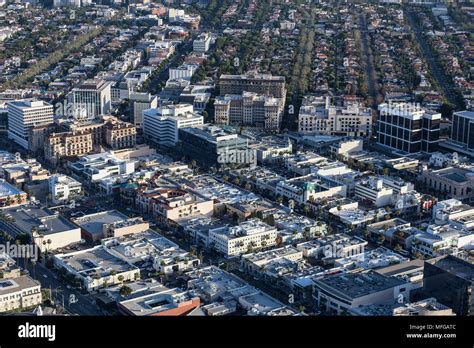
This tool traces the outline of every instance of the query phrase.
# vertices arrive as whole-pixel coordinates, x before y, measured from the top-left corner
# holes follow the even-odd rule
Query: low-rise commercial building
[[[23,234],[27,234],[31,237],[31,241],[37,245],[41,252],[50,251],[81,242],[81,237],[80,228],[73,224],[63,217],[45,208],[35,205],[26,205],[20,208],[15,208],[5,209],[3,213],[11,219],[4,220],[0,222],[1,228],[13,237]]]
[[[121,284],[126,281],[134,281],[140,278],[140,269],[125,261],[111,254],[103,245],[100,245],[89,249],[82,250],[64,254],[57,254],[53,256],[54,265],[59,269],[71,274],[77,278],[81,283],[83,288],[88,291],[93,291],[111,285]]]
[[[25,275],[13,278],[0,279],[0,313],[25,309],[29,309],[42,303],[41,284],[37,281],[26,275]]]
[[[83,192],[82,188],[82,184],[76,180],[66,175],[60,174],[54,174],[49,179],[49,190],[53,203],[58,203],[62,201],[70,201],[68,200],[81,197]]]

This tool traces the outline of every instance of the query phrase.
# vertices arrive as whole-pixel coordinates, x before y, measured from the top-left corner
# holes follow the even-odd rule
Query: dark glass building
[[[434,112],[422,109],[416,106],[401,103],[403,104],[383,104],[379,105],[379,115],[376,126],[377,134],[377,143],[403,153],[415,153],[424,152],[429,153],[437,151],[439,142],[441,114]]]
[[[416,296],[420,298],[434,297],[441,303],[451,308],[458,315],[466,316],[474,314],[474,265],[456,257],[450,255],[443,256],[426,261],[424,266],[423,285],[421,293]]]
[[[474,112],[470,111],[462,111],[453,113],[452,121],[451,136],[451,140],[460,145],[467,148],[469,150],[474,150]]]
[[[200,126],[179,129],[179,146],[182,153],[186,156],[196,161],[199,166],[203,168],[216,167],[214,168],[234,166],[237,167],[250,166],[256,164],[256,157],[255,150],[250,149],[248,145],[248,139],[217,126],[208,124]]]

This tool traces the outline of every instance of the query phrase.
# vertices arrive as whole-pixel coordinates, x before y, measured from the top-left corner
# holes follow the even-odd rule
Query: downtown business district
[[[164,316],[199,315],[305,316],[330,315],[373,316],[473,315],[474,308],[474,163],[474,118],[471,95],[473,85],[464,69],[472,63],[472,38],[466,35],[465,18],[471,18],[474,8],[466,6],[385,4],[349,4],[278,2],[248,0],[165,5],[143,1],[127,5],[54,0],[54,11],[40,4],[0,2],[0,44],[7,48],[0,57],[0,132],[0,312],[7,315],[22,314]],[[52,54],[47,66],[41,46],[35,45],[27,57],[20,54],[21,33],[32,24],[46,37],[50,28],[41,21],[35,24],[23,20],[35,16],[62,28],[55,40],[72,43],[65,56]],[[464,45],[463,54],[447,56],[458,63],[445,71],[435,69],[423,57],[432,46],[418,48],[417,37],[433,31],[447,33],[453,38],[446,45]],[[442,35],[434,35],[427,42],[442,50]],[[399,47],[402,39],[405,49],[397,55],[393,47]],[[410,17],[422,20],[414,27]],[[7,15],[14,25],[4,26]]]

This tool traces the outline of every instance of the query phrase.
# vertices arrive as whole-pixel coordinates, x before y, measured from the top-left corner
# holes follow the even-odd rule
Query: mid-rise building
[[[51,133],[46,139],[44,146],[44,153],[47,160],[54,165],[57,165],[62,158],[76,156],[83,156],[92,152],[93,148],[93,144],[92,133],[88,132],[64,132],[60,133]]]
[[[143,132],[146,138],[162,145],[173,146],[177,144],[178,140],[178,130],[182,128],[193,127],[203,124],[203,116],[194,112],[193,105],[187,104],[178,104],[176,105],[168,105],[153,109],[145,110],[143,113]]]
[[[72,90],[69,98],[72,104],[73,114],[76,119],[93,119],[101,115],[106,115],[110,113],[111,109],[111,82],[97,79],[90,80],[86,80]]]
[[[193,50],[194,52],[203,53],[207,52],[209,50],[211,42],[211,36],[207,33],[202,33],[199,37],[199,38],[194,40],[193,43]]]
[[[214,106],[215,113],[214,117],[215,123],[226,125],[241,125],[265,128],[268,129],[278,129],[281,123],[284,110],[285,99],[268,96],[251,92],[245,92],[239,95],[232,95],[218,96],[215,101]]]
[[[305,133],[323,135],[346,136],[358,136],[363,137],[370,136],[372,132],[372,113],[370,108],[364,107],[357,103],[349,104],[343,107],[338,107],[331,105],[329,96],[322,97],[308,96],[303,99],[302,105],[299,111],[298,120],[298,132]]]
[[[53,3],[54,7],[81,7],[81,3],[84,2],[86,5],[87,3],[86,1],[76,0],[54,0]]]
[[[425,262],[423,281],[423,290],[420,296],[427,297],[434,297],[442,304],[451,308],[458,315],[465,316],[474,314],[474,293],[473,289],[474,283],[474,266],[470,263],[450,255],[431,259]]]
[[[215,167],[224,167],[232,165],[241,166],[252,166],[256,164],[256,159],[255,150],[249,148],[249,143],[248,139],[236,134],[227,131],[217,126],[207,124],[202,126],[182,128],[179,131],[179,140],[185,155],[199,163],[199,165],[206,168]]]
[[[158,107],[158,97],[148,93],[130,92],[131,114],[131,119],[133,120],[133,124],[137,127],[142,127],[143,121],[143,111],[150,109],[154,109]]]
[[[425,170],[418,179],[420,181],[435,191],[441,194],[445,194],[449,198],[468,201],[474,199],[474,172],[464,168],[456,167],[450,167],[436,170]]]
[[[114,150],[134,147],[136,144],[136,136],[137,132],[136,128],[133,124],[124,122],[107,122],[104,127],[105,133],[105,144]]]
[[[219,81],[220,95],[224,96],[228,94],[233,95],[240,95],[244,92],[251,92],[271,96],[277,98],[285,98],[286,96],[285,78],[282,76],[275,76],[263,74],[261,75],[249,74],[247,75],[221,75]]]
[[[169,80],[182,79],[187,80],[191,80],[192,77],[198,68],[198,67],[199,66],[195,65],[186,64],[179,67],[171,69],[169,69]]]
[[[53,106],[43,101],[33,100],[20,100],[8,102],[7,106],[8,112],[8,138],[11,139],[19,145],[28,150],[29,148],[29,135],[30,129],[34,126],[45,125],[53,123],[53,114],[54,116]]]
[[[237,256],[255,250],[268,247],[271,247],[277,244],[277,228],[268,225],[258,219],[250,219],[237,226],[217,228],[209,231],[209,246],[229,257]]]
[[[384,180],[373,177],[371,178],[362,180],[355,184],[355,196],[360,199],[368,202],[375,205],[377,207],[383,207],[392,203],[392,197],[394,193],[394,189],[384,186]]]
[[[405,298],[409,298],[409,291],[406,287],[406,283],[403,281],[394,277],[390,277],[371,271],[361,273],[354,273],[329,275],[313,278],[314,286],[314,291],[313,295],[316,305],[327,312],[334,313],[339,315],[347,313],[352,309],[365,305],[381,304],[395,301],[401,293]]]
[[[380,114],[377,123],[377,143],[386,147],[397,150],[403,153],[418,153],[422,152],[429,153],[437,151],[439,141],[441,114],[436,112],[425,110],[417,106],[412,106],[408,104],[384,104],[379,105]]]
[[[470,111],[461,111],[453,113],[452,119],[452,123],[450,139],[457,144],[471,151],[474,151],[474,112]]]
[[[116,175],[125,175],[132,174],[135,170],[135,162],[121,159],[108,152],[100,153],[99,154],[89,155],[81,157],[79,161],[75,162],[70,166],[73,177],[85,179],[90,183],[97,182],[102,179]]]

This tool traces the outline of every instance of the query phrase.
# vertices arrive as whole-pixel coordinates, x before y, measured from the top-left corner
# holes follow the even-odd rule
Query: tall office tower
[[[8,112],[8,137],[27,150],[29,147],[28,139],[30,130],[33,126],[45,125],[53,123],[54,115],[53,106],[43,101],[35,100],[20,100],[16,101],[8,102],[7,106]]]
[[[470,111],[462,111],[453,113],[452,122],[451,134],[450,138],[453,142],[467,149],[467,150],[474,151],[474,112]]]
[[[70,97],[70,101],[72,104],[73,115],[76,119],[83,120],[93,119],[101,115],[106,115],[110,113],[111,109],[111,82],[97,79],[91,79],[83,82],[72,90]]]
[[[426,110],[421,108],[417,105],[413,105],[405,103],[385,103],[379,105],[379,117],[377,121],[377,143],[386,147],[397,150],[402,153],[417,153],[422,152],[429,153],[437,151],[439,142],[441,114],[436,112]]]

